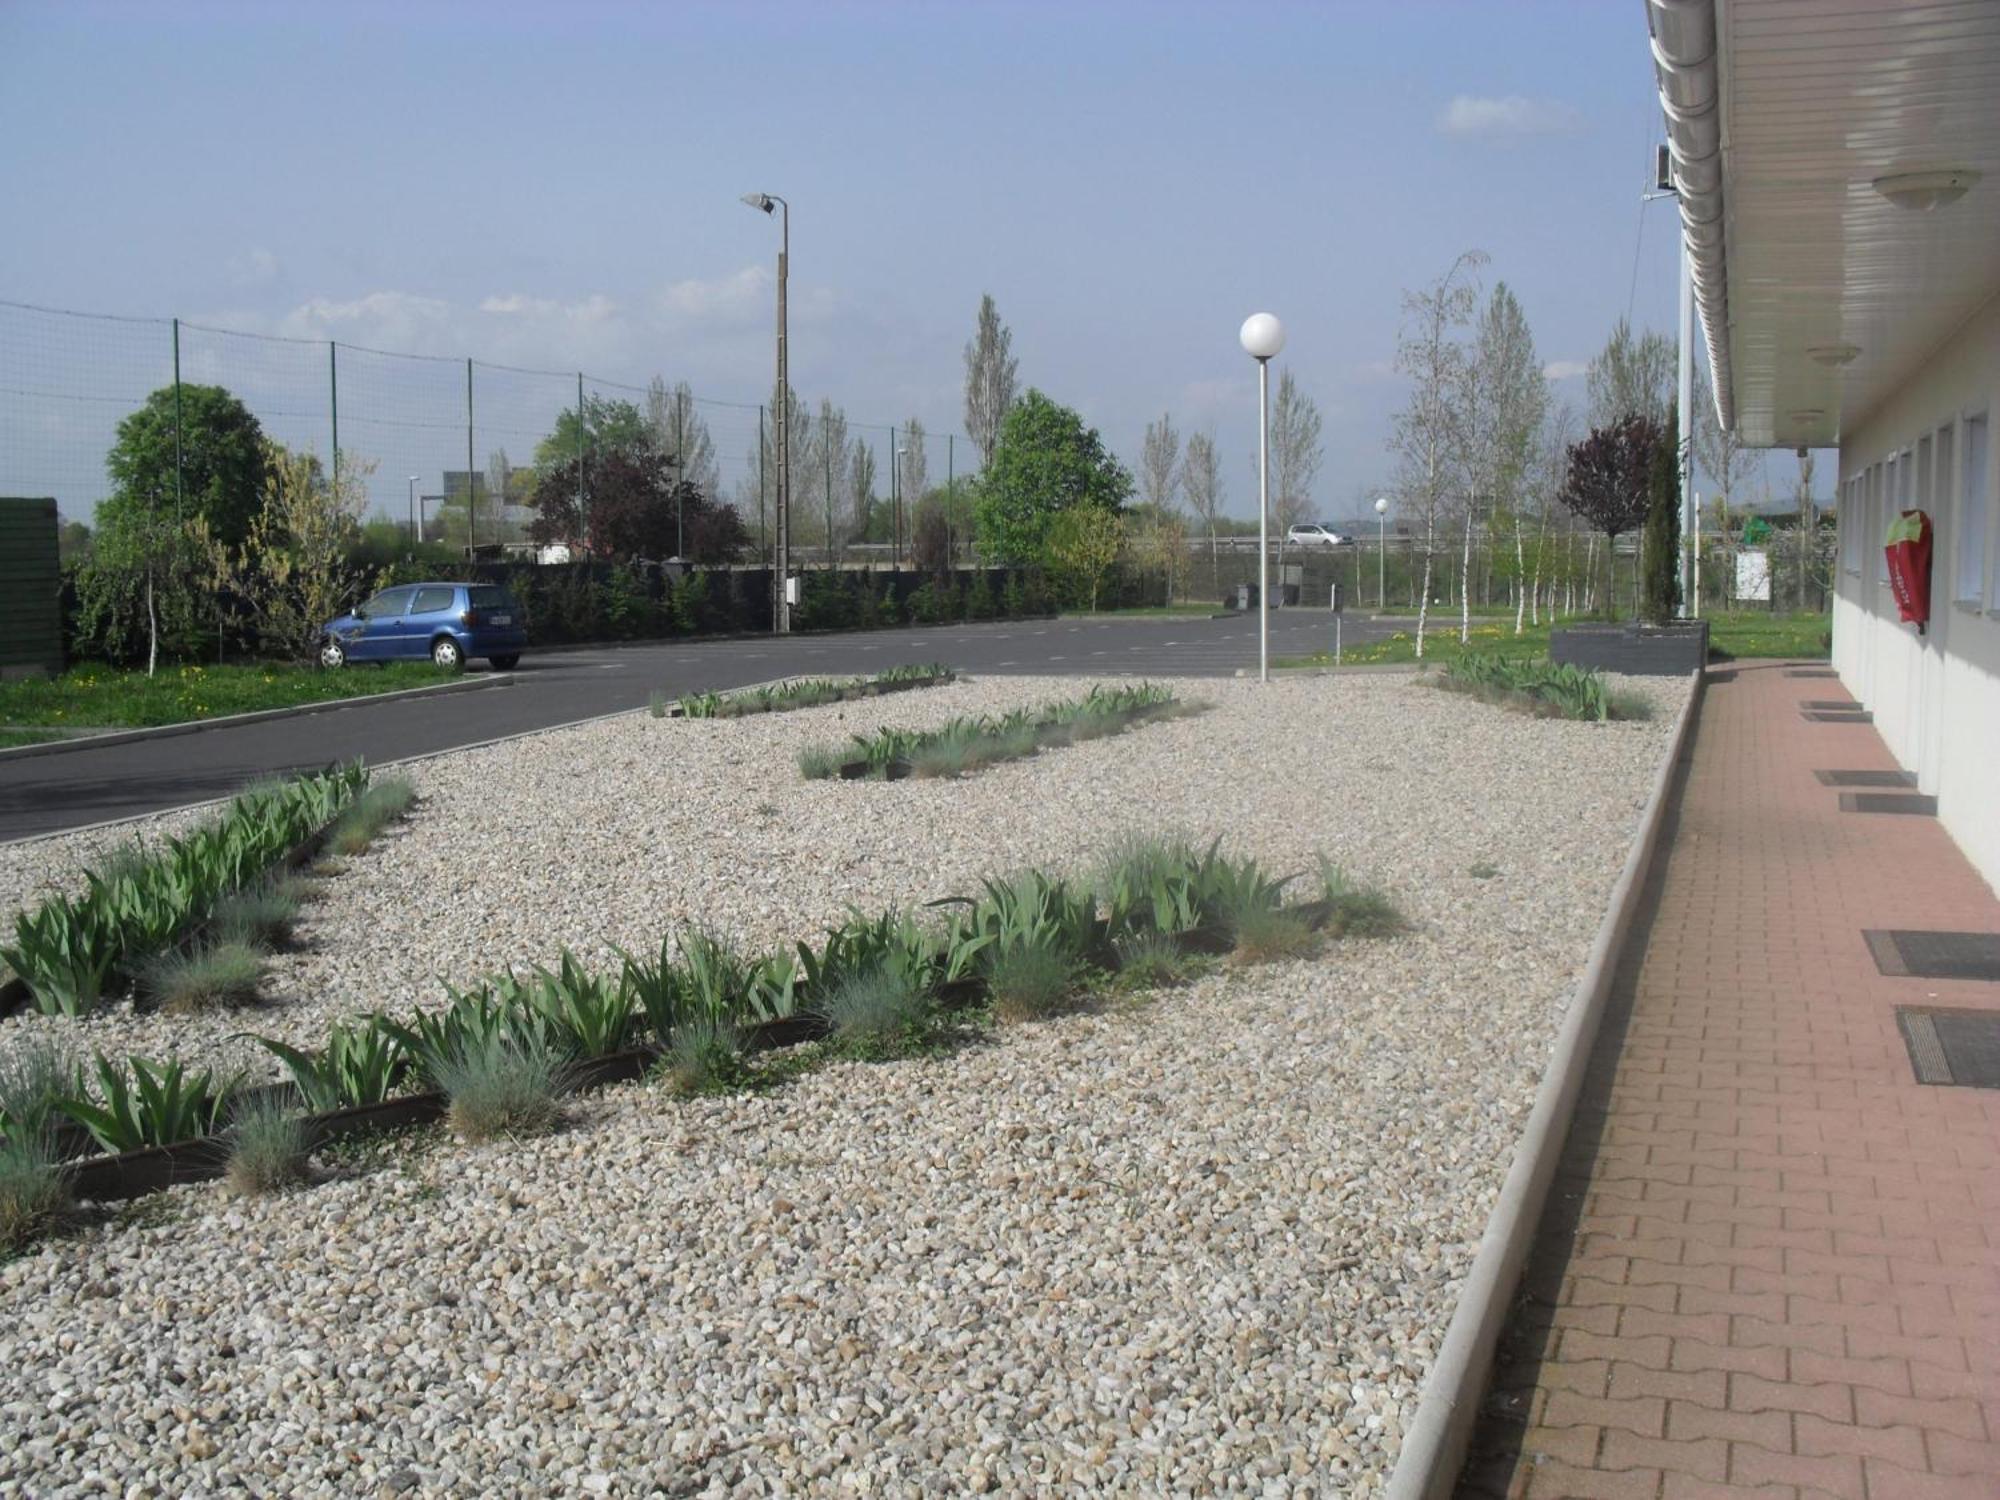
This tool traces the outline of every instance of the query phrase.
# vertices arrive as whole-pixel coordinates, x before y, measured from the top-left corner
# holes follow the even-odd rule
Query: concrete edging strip
[[[308,715],[362,705],[512,686],[514,681],[512,673],[499,673],[383,693],[356,695],[218,717],[79,736],[54,741],[0,749],[0,762],[91,748],[102,748],[154,739],[173,737],[207,730]]]
[[[1691,740],[1705,690],[1705,671],[1697,669],[1627,860],[1612,891],[1603,920],[1556,1039],[1532,1109],[1385,1491],[1390,1500],[1444,1500],[1456,1487],[1491,1370],[1493,1357],[1553,1182],[1619,960],[1643,896],[1670,796]]]

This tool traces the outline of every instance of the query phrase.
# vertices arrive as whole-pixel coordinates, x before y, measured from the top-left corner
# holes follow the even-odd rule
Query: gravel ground
[[[653,942],[668,923],[701,919],[756,945],[804,934],[845,906],[923,901],[1022,863],[1074,866],[1124,828],[1218,833],[1283,869],[1324,851],[1391,886],[1418,926],[1409,936],[1212,978],[1147,1003],[1010,1031],[943,1058],[821,1071],[772,1096],[685,1104],[638,1085],[585,1099],[562,1135],[474,1151],[426,1139],[277,1202],[231,1202],[215,1187],[176,1190],[50,1243],[0,1269],[0,1494],[133,1493],[938,1493],[958,1490],[1297,1493],[1380,1488],[1505,1169],[1569,987],[1581,967],[1686,685],[1642,682],[1663,710],[1652,724],[1592,726],[1522,718],[1391,675],[1190,685],[1217,710],[947,783],[803,783],[790,766],[797,746],[885,722],[916,725],[1081,688],[994,678],[890,701],[731,722],[619,719],[424,764],[418,819],[326,886],[302,953],[283,960],[262,1030],[311,1038],[334,1012],[435,1002],[434,973],[461,978],[501,959]],[[57,1027],[86,1044],[228,1059],[243,1016],[180,1024],[116,1014]],[[0,849],[0,902],[68,879],[99,840],[87,835]],[[56,1022],[0,1022],[0,1047]]]

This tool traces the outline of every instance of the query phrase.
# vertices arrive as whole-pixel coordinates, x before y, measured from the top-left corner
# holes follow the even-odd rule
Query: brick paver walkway
[[[1836,681],[1789,678],[1762,662],[1712,678],[1686,779],[1611,1008],[1461,1489],[1465,1495],[1691,1497],[1704,1495],[2000,1498],[2000,1090],[1918,1085],[1893,1012],[1898,1003],[2000,1010],[2000,984],[1881,977],[1861,935],[1872,927],[2000,931],[2000,903],[1931,818],[1842,812],[1814,769],[1895,769],[1872,726],[1802,722],[1798,702],[1845,695]]]

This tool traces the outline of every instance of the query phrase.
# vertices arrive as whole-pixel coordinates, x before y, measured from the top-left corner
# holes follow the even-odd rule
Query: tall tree
[[[849,445],[849,426],[844,409],[823,398],[813,429],[811,450],[808,458],[810,487],[816,503],[815,515],[824,529],[829,565],[837,561],[837,550],[841,540],[841,525],[836,514],[848,483]]]
[[[1658,431],[1648,475],[1648,503],[1641,536],[1640,563],[1643,617],[1650,623],[1661,624],[1673,618],[1677,610],[1680,506],[1678,463],[1679,452],[1678,427],[1672,410]]]
[[[183,522],[201,518],[215,539],[231,547],[242,543],[265,494],[266,442],[257,419],[237,397],[223,387],[185,383],[153,390],[144,404],[121,420],[106,461],[113,492],[98,506],[97,525],[102,532],[132,525],[143,512],[146,527],[159,517]]]
[[[1619,319],[1602,351],[1591,362],[1586,376],[1592,427],[1604,428],[1631,414],[1659,423],[1663,422],[1672,404],[1677,361],[1676,345],[1665,336],[1651,331],[1635,335],[1626,319]]]
[[[1017,394],[1017,362],[1011,353],[1011,331],[1001,321],[991,294],[982,295],[974,338],[965,348],[965,421],[967,433],[980,457],[982,466],[990,462],[1002,423]]]
[[[925,427],[919,419],[911,417],[900,431],[898,442],[900,450],[900,491],[906,519],[913,519],[915,509],[925,496],[928,488],[928,462]]]
[[[1726,526],[1734,494],[1752,475],[1759,461],[1756,453],[1744,447],[1736,432],[1723,429],[1718,421],[1711,387],[1705,369],[1696,365],[1692,412],[1695,460],[1715,487]]]
[[[325,624],[388,577],[353,561],[367,503],[366,475],[372,466],[345,465],[335,484],[311,453],[293,454],[277,443],[270,443],[266,463],[266,497],[241,548],[217,543],[211,552],[215,583],[243,603],[256,625],[260,650],[288,659],[305,661],[313,656]]]
[[[580,451],[587,460],[592,456],[617,451],[628,452],[651,443],[651,432],[647,419],[635,403],[617,398],[586,394],[580,407],[564,406],[549,434],[536,445],[535,464],[539,470],[574,464]]]
[[[656,375],[648,385],[644,415],[656,449],[676,460],[677,474],[707,495],[719,494],[721,479],[712,436],[696,402],[691,386],[683,380],[670,388]]]
[[[854,538],[867,540],[872,523],[875,503],[876,461],[872,447],[864,439],[856,439],[853,444],[848,467],[848,491]]]
[[[1211,550],[1211,590],[1219,589],[1219,546],[1217,540],[1217,524],[1224,502],[1220,462],[1212,432],[1191,433],[1186,441],[1181,474],[1181,490],[1189,506],[1205,526]]]
[[[1548,386],[1525,316],[1505,281],[1495,285],[1480,321],[1474,347],[1468,407],[1471,422],[1468,481],[1463,490],[1463,544],[1461,578],[1470,572],[1475,521],[1480,512],[1496,521],[1503,516],[1512,518],[1517,580],[1525,574],[1524,489],[1549,400]],[[1461,645],[1470,642],[1470,590],[1461,586]],[[1517,607],[1516,633],[1521,626]]]
[[[1182,475],[1179,467],[1181,440],[1169,413],[1164,413],[1157,422],[1149,422],[1144,433],[1139,479],[1141,501],[1164,515],[1177,510]]]
[[[1812,448],[1803,448],[1798,451],[1798,468],[1796,488],[1796,522],[1798,600],[1796,608],[1802,612],[1810,608],[1807,601],[1812,557],[1816,549],[1818,528],[1816,503],[1813,496],[1815,458]]]
[[[1282,567],[1287,535],[1291,527],[1312,518],[1312,491],[1323,465],[1322,420],[1313,399],[1300,392],[1290,369],[1283,370],[1272,412],[1270,438],[1270,468],[1272,519],[1277,532],[1279,562]]]
[[[993,564],[1024,564],[1042,561],[1048,526],[1061,512],[1084,505],[1119,512],[1132,494],[1132,477],[1106,447],[1097,429],[1086,427],[1079,414],[1031,388],[1008,409],[978,491],[977,520],[982,556]]]
[[[1486,259],[1482,251],[1471,250],[1461,253],[1442,276],[1419,292],[1404,292],[1396,365],[1412,381],[1408,405],[1395,419],[1392,446],[1399,460],[1401,498],[1418,523],[1422,553],[1415,655],[1423,658],[1440,520],[1453,487],[1464,446],[1467,388],[1472,359],[1461,337],[1477,306],[1477,288],[1473,278]]]

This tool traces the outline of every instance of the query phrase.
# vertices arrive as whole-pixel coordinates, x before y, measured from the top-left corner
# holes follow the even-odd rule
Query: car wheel
[[[518,653],[496,655],[490,658],[491,667],[499,671],[512,671],[518,664],[521,658]]]
[[[441,636],[431,645],[431,659],[438,668],[448,672],[458,672],[463,668],[465,660],[464,651],[457,641],[449,636]]]
[[[328,637],[322,642],[318,655],[319,662],[322,667],[331,670],[343,668],[347,664],[348,658],[344,647],[336,638]]]

